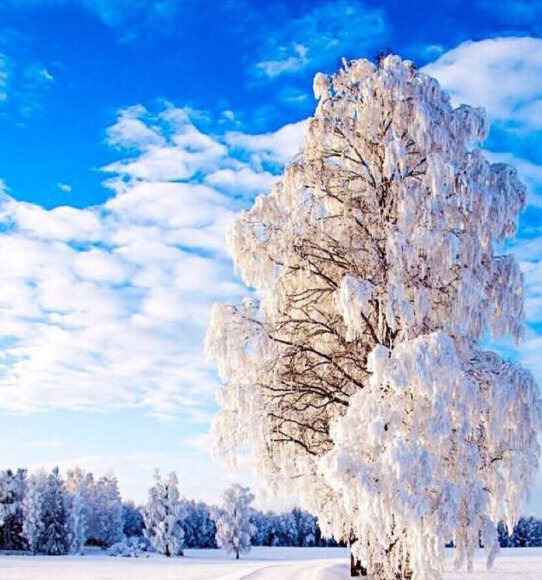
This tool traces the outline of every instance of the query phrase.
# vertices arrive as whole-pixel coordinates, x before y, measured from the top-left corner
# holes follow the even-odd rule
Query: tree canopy
[[[457,563],[470,565],[481,535],[491,564],[497,550],[497,523],[503,517],[511,528],[536,475],[540,450],[537,440],[542,414],[537,386],[529,371],[482,346],[488,334],[520,340],[523,327],[523,281],[515,257],[497,253],[500,242],[515,234],[518,213],[525,204],[525,189],[511,165],[488,163],[479,147],[488,130],[483,110],[463,105],[455,109],[436,81],[393,54],[376,65],[366,60],[347,61],[334,76],[316,75],[314,86],[319,105],[307,123],[301,152],[284,170],[281,180],[236,219],[227,241],[241,278],[255,291],[239,305],[215,304],[206,341],[207,352],[216,360],[224,385],[218,393],[221,407],[213,426],[219,449],[228,453],[250,442],[259,473],[270,485],[296,486],[305,507],[317,513],[325,533],[356,538],[355,551],[376,578],[438,579],[445,543],[454,540]]]

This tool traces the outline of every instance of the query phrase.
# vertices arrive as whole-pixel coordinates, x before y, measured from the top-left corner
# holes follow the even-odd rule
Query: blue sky
[[[211,303],[236,301],[245,293],[226,254],[222,235],[236,212],[248,206],[256,194],[267,190],[299,146],[303,121],[313,111],[312,78],[316,71],[333,72],[342,57],[370,57],[388,48],[426,68],[452,95],[454,102],[486,107],[492,129],[485,146],[489,158],[514,163],[529,187],[529,200],[514,247],[526,276],[527,339],[518,349],[506,344],[542,380],[542,111],[542,1],[418,1],[360,2],[352,0],[304,1],[268,3],[244,0],[211,3],[193,0],[0,0],[0,365],[0,467],[81,466],[99,474],[114,469],[124,495],[143,502],[154,468],[177,471],[185,495],[213,502],[230,481],[254,483],[243,460],[237,472],[212,463],[206,434],[215,406],[216,374],[204,357],[202,344]],[[529,510],[542,514],[542,483],[540,479]]]

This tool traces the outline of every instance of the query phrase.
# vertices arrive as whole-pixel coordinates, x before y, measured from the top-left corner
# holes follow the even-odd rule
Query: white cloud
[[[454,105],[465,103],[475,106],[483,106],[487,111],[490,120],[532,131],[542,129],[542,39],[526,37],[507,37],[484,40],[479,42],[467,42],[446,53],[433,63],[427,66],[423,70],[438,79],[442,87],[451,94]]]
[[[50,82],[54,81],[54,77],[46,68],[42,68],[37,71],[37,75],[46,81]]]
[[[285,125],[274,132],[270,133],[253,135],[237,132],[231,132],[226,134],[226,141],[229,146],[240,149],[248,153],[251,161],[258,166],[264,163],[268,163],[282,165],[292,159],[299,151],[301,146],[305,120]]]
[[[72,191],[72,187],[69,184],[61,182],[58,182],[56,185],[60,190],[66,193],[70,193]]]
[[[265,160],[284,161],[300,131],[300,126],[288,126],[273,134],[250,136],[239,133],[218,138],[204,133],[195,126],[188,111],[168,105],[154,116],[140,106],[121,111],[117,122],[108,131],[109,143],[126,155],[105,169],[118,172],[106,182],[113,194],[103,205],[80,209],[66,206],[48,210],[34,204],[17,201],[5,193],[0,193],[0,346],[0,407],[22,413],[61,408],[95,410],[138,407],[162,419],[183,413],[194,421],[209,422],[217,382],[213,369],[204,361],[202,343],[212,302],[236,300],[245,290],[233,277],[231,264],[225,252],[224,231],[244,201],[233,186],[235,179],[246,196],[270,185],[276,178],[270,170],[259,167]],[[167,167],[160,161],[169,156],[176,158]]]
[[[279,48],[279,53],[276,60],[264,61],[257,63],[256,67],[262,71],[268,77],[275,77],[285,73],[293,73],[299,71],[309,64],[310,61],[307,57],[308,50],[306,46],[294,43],[291,47],[285,47],[283,46]]]
[[[107,141],[109,145],[127,149],[134,148],[140,151],[146,150],[150,145],[165,145],[165,139],[160,135],[159,128],[151,128],[141,119],[151,117],[142,105],[138,105],[121,110],[116,123],[107,129]]]
[[[61,446],[64,442],[59,438],[54,437],[45,439],[32,441],[25,443],[31,447],[42,448],[46,448],[57,447]]]
[[[135,156],[107,165],[106,171],[137,179],[149,181],[165,181],[189,179],[202,168],[208,169],[211,165],[217,167],[227,156],[227,148],[211,136],[205,134],[192,125],[187,109],[179,109],[169,106],[153,119],[143,107],[137,106],[123,111],[114,125],[108,129],[108,143],[124,149],[134,149],[138,152]],[[167,138],[159,132],[165,127],[173,131]],[[149,126],[147,122],[153,121],[157,124]]]
[[[255,66],[256,73],[267,78],[276,78],[282,75],[294,73],[310,68],[315,69],[331,63],[335,69],[336,59],[343,57],[353,57],[365,52],[371,48],[380,48],[387,34],[387,27],[383,11],[360,3],[347,0],[336,0],[322,3],[299,17],[283,21],[275,28],[265,32],[266,41],[262,45],[260,52],[260,59]]]
[[[215,171],[206,177],[205,182],[211,186],[226,192],[239,195],[245,193],[261,193],[269,190],[274,182],[279,178],[268,171],[256,171],[248,166],[244,165],[234,169],[228,168]]]

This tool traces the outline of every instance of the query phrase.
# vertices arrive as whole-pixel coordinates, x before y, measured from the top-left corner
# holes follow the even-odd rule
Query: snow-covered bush
[[[122,540],[112,545],[108,550],[108,554],[111,556],[129,557],[138,558],[142,552],[146,552],[150,549],[150,544],[146,538],[138,536],[134,536],[132,537],[126,537]]]

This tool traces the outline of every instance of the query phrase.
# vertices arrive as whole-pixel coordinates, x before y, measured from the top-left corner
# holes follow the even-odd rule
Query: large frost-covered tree
[[[215,509],[212,515],[216,525],[216,541],[219,548],[223,548],[228,552],[234,552],[236,559],[239,559],[240,553],[248,552],[251,547],[251,537],[255,529],[250,520],[252,513],[250,505],[254,499],[254,495],[250,491],[248,487],[244,487],[238,484],[233,484],[223,493],[223,503],[222,508]]]
[[[219,394],[221,408],[213,427],[221,451],[228,452],[250,441],[259,472],[271,484],[297,485],[304,506],[317,513],[325,534],[357,539],[353,548],[375,578],[438,578],[446,541],[454,540],[458,564],[470,563],[481,536],[491,563],[497,549],[497,522],[503,517],[511,528],[538,468],[541,409],[537,387],[530,372],[483,347],[484,336],[521,337],[523,317],[522,276],[514,256],[498,254],[499,243],[515,233],[518,212],[525,204],[525,190],[512,166],[488,163],[478,147],[487,130],[483,111],[463,105],[454,109],[436,81],[394,55],[375,65],[365,60],[346,62],[337,75],[315,77],[316,113],[306,124],[302,151],[285,169],[281,180],[236,219],[228,238],[230,252],[246,284],[256,289],[258,298],[247,298],[239,305],[215,305],[206,342],[208,354],[216,359],[224,385]]]
[[[184,531],[181,524],[184,517],[184,511],[180,499],[178,487],[178,480],[175,472],[170,473],[165,479],[161,478],[158,469],[154,473],[155,483],[149,490],[148,501],[143,513],[145,524],[144,532],[153,547],[158,553],[170,556],[183,555],[182,544],[183,546]]]

